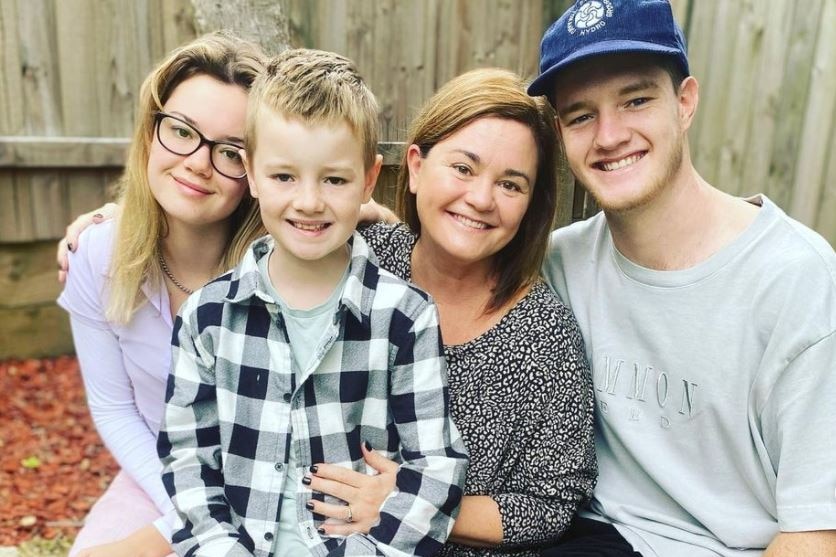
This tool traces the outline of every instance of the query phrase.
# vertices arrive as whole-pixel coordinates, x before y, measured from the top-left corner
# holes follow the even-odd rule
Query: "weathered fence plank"
[[[19,24],[19,16],[17,8],[17,2],[0,2],[0,129],[0,133],[9,133],[20,134],[24,133],[25,120],[22,102],[23,98],[20,45],[18,38],[17,28]]]
[[[775,2],[765,14],[766,18],[761,39],[761,56],[751,63],[756,70],[753,80],[754,84],[752,96],[748,100],[748,136],[745,156],[740,171],[741,193],[749,194],[766,190],[771,170],[771,162],[776,136],[778,116],[777,111],[784,84],[786,68],[783,62],[792,29],[792,21],[793,7],[790,1]]]
[[[764,189],[779,206],[786,208],[791,206],[795,186],[793,182],[798,156],[804,116],[804,107],[808,96],[811,70],[814,62],[813,57],[823,4],[822,0],[806,0],[802,2],[794,2],[791,27],[785,46],[785,57],[783,61],[785,69],[783,84],[776,111],[775,139],[770,159],[770,174]]]
[[[820,201],[819,212],[816,225],[816,229],[827,238],[831,240],[831,244],[836,244],[836,154],[833,153],[836,151],[836,113],[834,113],[833,118],[830,124],[831,134],[828,144],[828,168],[824,180],[824,185]]]
[[[825,181],[828,155],[832,156],[832,151],[828,151],[834,131],[821,123],[833,122],[836,109],[836,55],[836,1],[825,1],[820,17],[809,87],[793,180],[794,187],[792,201],[788,211],[792,216],[811,227],[815,227],[819,211],[819,205]]]
[[[24,47],[21,51],[20,69],[23,77],[23,108],[27,116],[25,132],[31,134],[59,135],[63,132],[61,122],[61,109],[57,93],[59,88],[55,38],[53,31],[55,25],[53,4],[44,0],[35,0],[18,4],[20,26],[18,30],[19,36],[25,37]]]
[[[67,314],[53,302],[58,292],[55,276],[54,249],[56,244],[50,241],[32,244],[0,245],[0,358],[40,356],[47,354],[61,354],[73,352]]]
[[[127,137],[118,138],[106,137],[77,137],[61,136],[57,137],[29,136],[0,137],[0,168],[59,168],[88,167],[117,168],[123,166],[129,141]]]

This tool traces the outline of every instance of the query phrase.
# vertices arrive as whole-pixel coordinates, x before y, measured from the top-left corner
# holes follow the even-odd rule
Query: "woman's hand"
[[[114,203],[107,203],[101,207],[90,212],[82,214],[78,217],[66,228],[65,235],[58,243],[56,258],[58,265],[58,278],[59,282],[64,283],[66,279],[66,274],[68,270],[68,251],[75,251],[78,244],[78,239],[81,233],[92,224],[96,224],[117,217],[121,211],[121,207]]]
[[[378,203],[374,199],[370,199],[369,201],[361,205],[359,216],[359,223],[364,224],[372,224],[378,222],[384,222],[388,224],[395,224],[401,221],[394,212],[387,207]]]
[[[365,462],[379,473],[371,476],[341,467],[328,464],[316,464],[311,467],[310,488],[314,491],[333,496],[346,502],[351,508],[351,522],[347,522],[348,514],[348,507],[344,505],[329,504],[313,500],[309,503],[309,509],[330,519],[323,524],[322,528],[324,535],[349,535],[353,533],[368,533],[371,527],[378,522],[380,508],[386,498],[394,491],[396,476],[399,465],[371,449],[364,443],[362,447]]]
[[[85,549],[78,553],[76,557],[163,557],[172,554],[173,550],[168,542],[153,525],[144,527],[125,538],[116,542],[100,545]]]

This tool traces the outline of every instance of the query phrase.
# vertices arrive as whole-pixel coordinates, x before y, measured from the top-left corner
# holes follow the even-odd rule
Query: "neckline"
[[[777,209],[764,195],[759,195],[744,199],[760,206],[760,210],[751,224],[729,243],[703,261],[690,268],[670,271],[651,269],[635,263],[622,254],[613,243],[611,234],[607,226],[605,239],[615,264],[625,276],[641,284],[653,287],[668,288],[678,288],[692,285],[711,277],[721,270],[741,253],[742,248],[750,243],[766,229]]]
[[[497,323],[474,338],[459,344],[444,344],[444,349],[455,352],[463,352],[475,345],[484,342],[488,337],[493,336],[505,325],[506,321],[510,320],[511,316],[523,310],[524,305],[528,305],[528,301],[535,293],[539,293],[545,286],[542,280],[538,279],[531,287],[528,292],[515,303],[502,317]]]

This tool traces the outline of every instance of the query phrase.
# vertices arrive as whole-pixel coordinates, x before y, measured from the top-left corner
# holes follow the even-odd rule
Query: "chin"
[[[588,190],[599,207],[603,210],[609,213],[623,213],[638,209],[647,205],[657,198],[663,187],[663,183],[657,183],[651,187],[645,188],[641,191],[623,191],[621,195],[601,195],[600,191]]]

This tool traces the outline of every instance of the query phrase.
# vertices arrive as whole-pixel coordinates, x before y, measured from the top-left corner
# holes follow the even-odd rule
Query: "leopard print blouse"
[[[448,369],[452,416],[469,451],[470,461],[464,493],[468,495],[487,495],[495,500],[500,510],[504,539],[502,545],[491,548],[474,548],[449,542],[438,555],[468,557],[538,555],[538,546],[552,542],[567,528],[580,504],[591,496],[597,473],[593,437],[593,391],[582,338],[573,315],[540,280],[493,328],[465,344],[444,346]],[[360,229],[384,268],[408,282],[411,278],[411,254],[417,239],[405,224],[389,225],[379,223]]]

